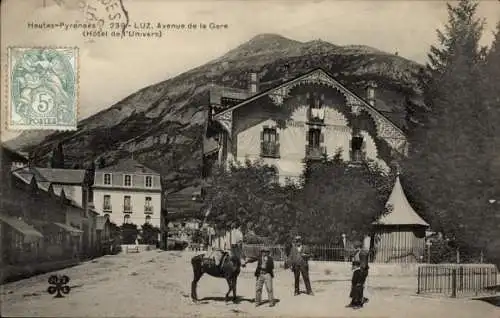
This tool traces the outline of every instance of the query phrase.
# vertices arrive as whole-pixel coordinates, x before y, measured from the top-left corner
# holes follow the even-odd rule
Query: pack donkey
[[[196,302],[198,300],[197,293],[197,285],[204,273],[217,278],[225,278],[229,288],[225,296],[226,301],[229,301],[229,296],[232,290],[233,296],[232,301],[237,303],[236,289],[237,291],[237,279],[241,271],[241,267],[245,267],[244,262],[246,258],[243,251],[242,242],[232,245],[230,251],[215,250],[210,254],[198,254],[191,259],[194,277],[191,286],[191,299]]]

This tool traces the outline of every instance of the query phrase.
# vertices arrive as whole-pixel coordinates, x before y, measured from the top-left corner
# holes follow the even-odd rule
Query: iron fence
[[[351,257],[354,253],[354,249],[346,249],[346,248],[333,245],[308,245],[310,257],[311,260],[320,261],[332,261],[349,262],[351,261]],[[249,244],[243,244],[243,250],[246,256],[255,256],[259,255],[261,249],[265,247],[269,249],[270,253],[274,260],[279,261],[284,261],[286,256],[284,245]],[[372,262],[374,258],[374,252],[370,251],[369,261]]]
[[[435,251],[434,254],[441,252],[440,257],[436,256],[432,258],[426,254],[422,255],[417,251],[406,248],[379,248],[369,250],[369,263],[392,263],[405,264],[409,263],[428,264],[445,263],[448,264],[452,263],[463,264],[482,264],[485,260],[480,252],[478,257],[471,257],[467,255],[460,255],[455,251],[447,254],[442,250]],[[319,244],[308,245],[311,257],[311,260],[320,261],[325,261],[350,262],[354,252],[353,248],[345,248],[337,245]],[[253,256],[259,255],[260,251],[263,247],[269,248],[271,252],[271,256],[277,261],[285,261],[285,245],[267,244],[248,244],[243,244],[243,249],[246,255]]]
[[[481,294],[494,294],[498,281],[498,269],[493,264],[435,264],[431,265],[419,265],[417,277],[418,283],[417,294],[444,294],[451,297],[470,296],[477,296]]]

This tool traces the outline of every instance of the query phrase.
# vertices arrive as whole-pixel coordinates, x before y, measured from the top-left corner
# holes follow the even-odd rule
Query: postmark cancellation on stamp
[[[78,70],[78,48],[30,48],[10,47],[9,52],[9,83],[8,128],[14,130],[75,130],[77,126],[79,77]]]

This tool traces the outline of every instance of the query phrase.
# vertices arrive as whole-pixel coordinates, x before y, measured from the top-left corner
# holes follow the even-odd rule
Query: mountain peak
[[[255,36],[248,41],[240,45],[234,49],[230,51],[219,59],[227,59],[234,60],[239,59],[243,57],[259,55],[265,54],[271,52],[283,51],[287,51],[302,45],[302,42],[290,39],[277,34],[267,33],[263,33]]]
[[[255,36],[245,43],[250,44],[254,44],[259,43],[266,44],[272,42],[282,42],[295,43],[300,43],[300,42],[290,39],[278,34],[270,33],[263,33]]]

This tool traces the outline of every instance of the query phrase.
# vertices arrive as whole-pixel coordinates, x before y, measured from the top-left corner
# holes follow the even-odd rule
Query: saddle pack
[[[228,256],[229,255],[227,251],[224,251],[220,249],[215,249],[209,254],[204,257],[203,261],[205,265],[219,267],[219,268],[222,266],[223,262]]]

